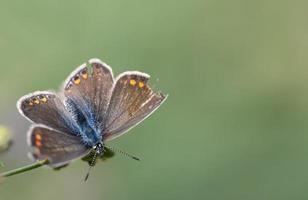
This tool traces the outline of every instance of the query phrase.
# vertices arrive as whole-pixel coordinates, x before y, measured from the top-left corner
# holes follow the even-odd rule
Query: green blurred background
[[[127,70],[139,70],[151,74],[151,84],[170,95],[165,104],[139,126],[110,143],[142,158],[142,162],[135,162],[120,155],[95,167],[87,183],[82,182],[87,169],[86,163],[78,161],[57,172],[47,169],[40,169],[9,178],[0,184],[0,199],[21,199],[25,200],[50,199],[101,199],[209,199],[214,200],[307,199],[308,169],[308,24],[307,1],[299,1],[191,0],[158,0],[154,1],[136,0],[43,1],[30,0],[26,1],[0,1],[0,124],[11,128],[15,142],[8,152],[0,154],[0,158],[7,166],[0,171],[11,169],[31,163],[27,156],[26,133],[30,123],[20,116],[15,106],[17,99],[23,95],[36,90],[56,89],[73,69],[90,58],[98,57],[113,67],[115,75]]]

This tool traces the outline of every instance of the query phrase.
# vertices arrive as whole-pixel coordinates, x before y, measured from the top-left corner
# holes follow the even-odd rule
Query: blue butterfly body
[[[95,117],[94,113],[89,108],[86,113],[82,112],[82,109],[78,106],[71,100],[67,98],[66,102],[66,106],[70,109],[68,109],[72,116],[72,117],[76,123],[73,124],[76,136],[80,136],[82,138],[82,142],[88,147],[92,147],[101,142],[102,138],[102,136],[101,131],[96,128],[97,120]],[[83,105],[83,107],[88,107],[85,105]]]

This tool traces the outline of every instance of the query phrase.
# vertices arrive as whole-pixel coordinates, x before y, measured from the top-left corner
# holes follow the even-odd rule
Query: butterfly
[[[114,78],[112,70],[108,65],[98,59],[91,59],[86,63],[81,65],[67,78],[61,90],[57,93],[50,91],[38,91],[21,97],[18,101],[17,106],[21,114],[33,123],[28,132],[27,140],[29,145],[34,150],[30,153],[35,160],[48,159],[48,165],[53,168],[58,168],[67,164],[76,159],[82,158],[94,150],[97,155],[103,155],[106,142],[122,135],[152,114],[168,97],[159,91],[155,92],[148,84],[150,75],[136,71],[128,71],[121,74]]]

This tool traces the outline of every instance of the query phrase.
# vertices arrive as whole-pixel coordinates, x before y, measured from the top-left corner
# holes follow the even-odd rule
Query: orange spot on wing
[[[41,141],[40,140],[36,140],[35,143],[36,148],[37,147],[41,147],[42,145]]]
[[[47,98],[44,96],[43,96],[40,98],[41,102],[46,103],[47,102]]]
[[[141,89],[142,88],[145,86],[144,82],[139,82],[138,85]]]
[[[36,98],[34,100],[33,98],[33,102],[36,104],[39,104],[40,103],[38,99]]]
[[[82,78],[86,80],[88,78],[88,74],[86,70],[84,71],[82,71],[81,74]]]
[[[27,100],[24,102],[28,105],[33,106],[33,102],[31,100]]]
[[[81,81],[81,79],[77,76],[73,78],[73,82],[77,85],[79,85]]]
[[[35,137],[35,139],[40,141],[41,139],[42,141],[42,136],[40,134],[36,134]]]
[[[133,86],[136,85],[137,82],[135,81],[137,80],[131,79],[129,83],[131,83],[129,84]]]

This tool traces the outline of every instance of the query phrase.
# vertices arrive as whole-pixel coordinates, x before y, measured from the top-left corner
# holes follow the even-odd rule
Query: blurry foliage
[[[12,134],[9,129],[9,128],[6,127],[2,125],[0,125],[0,152],[6,151],[8,149],[12,142]]]

